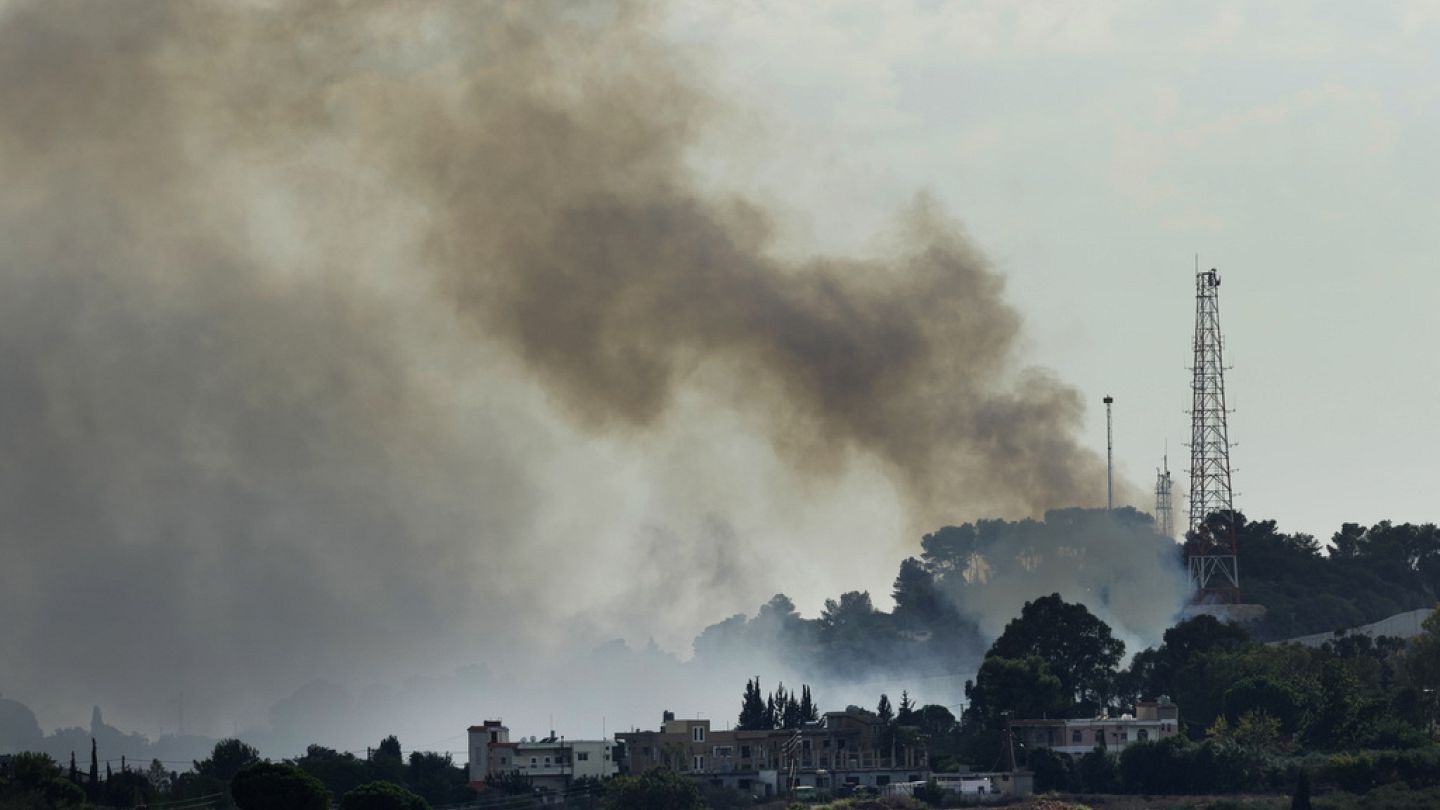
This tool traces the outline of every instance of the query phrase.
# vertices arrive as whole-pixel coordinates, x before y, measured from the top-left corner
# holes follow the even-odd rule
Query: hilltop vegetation
[[[738,615],[705,629],[694,643],[697,659],[725,658],[759,647],[772,650],[795,671],[831,681],[888,679],[976,671],[994,634],[1026,601],[1052,592],[1085,606],[1119,632],[1129,637],[1158,638],[1185,600],[1186,586],[1182,546],[1156,533],[1151,517],[1132,508],[1051,510],[1040,520],[987,520],[945,527],[923,537],[920,555],[901,561],[892,587],[893,611],[879,610],[868,591],[849,591],[827,601],[818,618],[802,618],[790,597],[778,593],[752,617]],[[1434,524],[1344,524],[1325,547],[1313,535],[1281,532],[1273,520],[1249,521],[1237,515],[1243,600],[1266,607],[1264,619],[1246,628],[1250,637],[1263,642],[1354,627],[1440,602],[1440,532]]]

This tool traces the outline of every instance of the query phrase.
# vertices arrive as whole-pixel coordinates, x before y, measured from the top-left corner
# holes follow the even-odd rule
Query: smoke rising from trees
[[[723,106],[707,95],[701,68],[665,43],[650,5],[375,3],[97,5],[65,1],[9,4],[0,18],[0,498],[0,602],[6,651],[0,681],[53,710],[113,697],[135,719],[189,686],[238,715],[323,673],[366,671],[383,680],[484,658],[494,649],[551,649],[618,628],[672,639],[786,586],[770,562],[832,557],[816,569],[832,573],[876,544],[893,560],[905,536],[815,536],[873,505],[848,503],[855,487],[889,486],[908,530],[979,516],[1021,516],[1096,500],[1104,463],[1075,437],[1084,410],[1076,390],[1019,362],[1020,323],[998,276],[955,224],[923,196],[901,216],[885,257],[777,258],[772,215],[746,200],[707,192],[686,167],[697,133]],[[787,540],[785,515],[807,527]]]

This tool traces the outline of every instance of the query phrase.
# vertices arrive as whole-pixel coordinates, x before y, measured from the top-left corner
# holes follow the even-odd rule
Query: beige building
[[[882,745],[882,725],[875,714],[852,706],[845,711],[826,713],[821,720],[797,730],[716,730],[709,719],[678,719],[666,711],[660,730],[622,733],[615,735],[624,745],[623,771],[638,774],[657,767],[669,768],[697,779],[763,796],[780,794],[789,791],[792,771],[794,784],[829,791],[845,785],[879,787],[902,782],[923,781],[930,773],[923,748],[900,746],[889,748]]]
[[[1107,716],[1085,719],[1028,719],[1014,721],[1012,725],[1017,740],[1030,749],[1049,749],[1057,752],[1078,756],[1099,748],[1118,752],[1134,742],[1155,741],[1179,734],[1179,707],[1163,695],[1159,700],[1138,702],[1135,715]]]

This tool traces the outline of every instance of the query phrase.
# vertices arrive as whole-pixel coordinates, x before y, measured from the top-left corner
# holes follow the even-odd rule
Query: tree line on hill
[[[1111,622],[1134,623],[1123,628],[1128,636],[1157,638],[1166,624],[1155,624],[1156,602],[1170,599],[1178,608],[1185,590],[1183,547],[1157,534],[1151,517],[1134,509],[1053,509],[1040,520],[986,520],[946,527],[921,538],[921,555],[902,560],[892,587],[893,610],[878,609],[867,591],[849,591],[827,601],[817,618],[802,618],[790,597],[778,593],[753,616],[737,615],[706,628],[693,643],[697,661],[723,660],[758,649],[771,650],[788,669],[830,682],[912,678],[976,670],[991,639],[982,627],[1012,616],[1024,599],[1053,590],[1094,610],[1103,608]],[[1281,532],[1273,520],[1250,521],[1238,513],[1235,520],[1242,570],[1242,599],[1265,607],[1264,617],[1247,628],[1254,640],[1272,641],[1356,626],[1440,602],[1440,530],[1433,524],[1344,524],[1325,545],[1309,534]]]
[[[1090,611],[1052,595],[1029,602],[992,646],[966,691],[969,705],[947,739],[931,749],[983,769],[1012,755],[1035,772],[1037,789],[1103,793],[1224,793],[1291,790],[1303,780],[1354,792],[1376,789],[1429,791],[1440,788],[1440,749],[1432,740],[1440,710],[1433,684],[1440,683],[1440,614],[1431,617],[1415,640],[1343,636],[1317,647],[1257,643],[1240,627],[1202,614],[1171,627],[1157,647],[1138,652],[1123,668],[1124,645]],[[1047,749],[1028,750],[1009,728],[1011,719],[1092,716],[1132,712],[1139,701],[1165,695],[1179,706],[1182,733],[1162,740],[1131,743],[1119,754],[1099,748],[1076,758]]]
[[[118,772],[107,766],[101,779],[97,752],[92,746],[90,770],[82,774],[72,756],[68,771],[45,753],[30,752],[13,755],[0,775],[0,809],[49,810],[56,808],[105,807],[126,808],[174,803],[213,803],[215,807],[245,810],[324,810],[337,801],[342,810],[427,810],[430,806],[467,802],[475,797],[464,768],[455,764],[449,754],[415,751],[404,759],[398,739],[390,735],[364,758],[312,744],[303,756],[277,764],[262,759],[258,750],[236,738],[218,741],[209,756],[184,771],[169,770],[157,759],[141,770],[124,764]]]

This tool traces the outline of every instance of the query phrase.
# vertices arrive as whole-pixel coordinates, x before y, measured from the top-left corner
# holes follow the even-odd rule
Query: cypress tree
[[[741,709],[736,728],[743,730],[761,730],[767,728],[767,709],[763,700],[758,676],[752,680],[747,681]]]
[[[801,724],[818,721],[819,717],[818,707],[813,701],[810,688],[807,684],[802,684],[802,688],[799,711]]]
[[[774,728],[788,728],[787,721],[791,714],[789,707],[790,698],[782,683],[778,683],[774,696]]]
[[[99,780],[97,747],[95,739],[92,736],[92,744],[91,761],[89,773],[89,791],[92,801],[98,794],[98,784]]]
[[[80,785],[76,760],[75,753],[73,749],[70,755],[69,770],[69,781],[73,784]]]
[[[801,714],[799,701],[794,698],[792,694],[787,700],[783,717],[783,726],[787,729],[795,729],[801,727]]]

